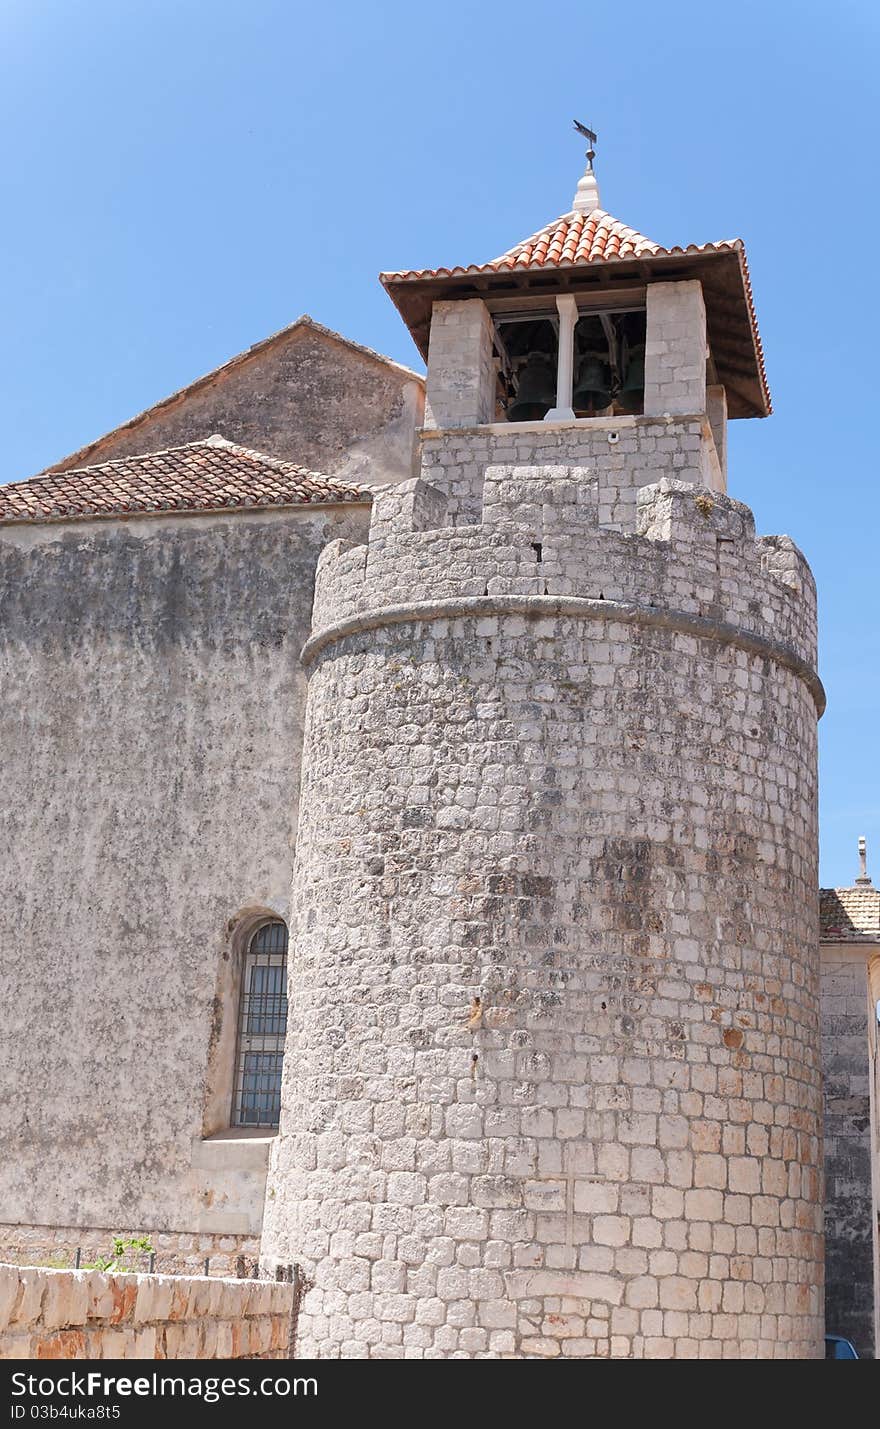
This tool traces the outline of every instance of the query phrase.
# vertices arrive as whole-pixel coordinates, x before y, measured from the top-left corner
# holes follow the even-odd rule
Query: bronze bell
[[[619,403],[624,411],[629,413],[641,411],[644,404],[645,364],[645,347],[643,343],[630,349],[624,380],[618,398]]]
[[[612,398],[610,368],[598,354],[589,352],[583,358],[573,396],[572,404],[576,413],[590,415],[603,411],[611,404]]]
[[[508,421],[541,421],[556,401],[556,375],[554,367],[547,355],[537,350],[529,354],[524,368],[520,371],[517,394],[507,413]]]

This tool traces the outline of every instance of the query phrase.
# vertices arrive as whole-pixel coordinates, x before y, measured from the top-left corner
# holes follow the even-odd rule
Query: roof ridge
[[[193,446],[202,445],[212,446],[216,449],[227,449],[244,456],[264,463],[286,474],[315,478],[346,490],[364,490],[369,491],[373,489],[369,484],[346,482],[327,473],[286,460],[234,442],[216,433],[208,438],[187,445]],[[155,454],[146,452],[145,456]]]
[[[188,442],[138,453],[126,454],[78,467],[67,468],[63,470],[45,469],[28,477],[12,482],[0,482],[0,491],[7,487],[36,481],[47,482],[65,480],[72,477],[84,475],[113,466],[155,457],[160,457],[203,446],[211,446],[216,449],[222,446],[231,448],[235,445],[224,438],[216,439],[220,434],[213,434],[208,438],[201,438]],[[263,456],[255,451],[252,455]]]
[[[328,473],[280,458],[268,453],[233,442],[217,433],[210,436],[174,446],[114,457],[82,467],[69,468],[63,471],[45,471],[17,481],[0,483],[0,491],[6,488],[35,482],[48,483],[64,481],[70,478],[87,476],[114,466],[121,466],[134,462],[141,462],[197,448],[208,447],[214,450],[227,450],[265,464],[285,474],[316,478],[348,490],[360,488],[360,483],[346,483]]]
[[[588,211],[572,209],[560,215],[492,261],[497,264],[512,256],[520,249],[530,245],[562,224],[580,219],[586,224],[592,219],[596,219],[598,227],[605,220],[624,229],[634,236],[658,248],[661,246],[631,225],[602,208],[598,207]]]
[[[164,513],[221,511],[371,501],[374,490],[366,483],[348,481],[233,443],[216,433],[208,437],[156,451],[118,457],[67,472],[40,474],[22,481],[0,485],[0,523]]]

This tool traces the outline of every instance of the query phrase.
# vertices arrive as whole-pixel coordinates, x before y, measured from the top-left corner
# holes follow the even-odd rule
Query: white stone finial
[[[859,876],[856,880],[856,884],[865,885],[869,885],[873,882],[867,874],[866,857],[866,840],[864,836],[860,836],[858,840],[859,864]]]
[[[595,174],[590,166],[578,183],[572,206],[573,212],[580,212],[589,213],[600,207],[598,186]]]

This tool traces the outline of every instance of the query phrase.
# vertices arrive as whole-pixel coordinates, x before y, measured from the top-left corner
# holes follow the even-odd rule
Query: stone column
[[[723,385],[713,385],[708,387],[706,393],[707,413],[713,436],[720,469],[726,491],[727,475],[727,402],[726,391]]]
[[[559,315],[557,381],[556,406],[545,415],[544,421],[574,421],[575,415],[572,404],[573,386],[574,334],[578,316],[576,299],[571,295],[560,295],[555,299]]]
[[[429,343],[425,422],[426,427],[443,429],[471,427],[491,422],[495,414],[495,371],[493,359],[493,322],[484,303],[480,299],[434,302]]]
[[[706,411],[706,317],[701,282],[694,280],[680,282],[650,284],[647,290],[647,320],[644,411],[646,415],[700,414]]]

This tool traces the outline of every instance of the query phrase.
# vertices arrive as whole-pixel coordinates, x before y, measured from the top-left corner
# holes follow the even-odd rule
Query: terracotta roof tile
[[[590,212],[572,211],[556,219],[497,258],[482,264],[423,270],[407,270],[381,273],[380,280],[390,291],[412,282],[573,267],[584,265],[634,261],[640,258],[673,258],[680,255],[736,254],[739,260],[760,385],[767,413],[772,410],[762,345],[759,332],[744,244],[739,238],[698,245],[664,247],[599,208]]]
[[[0,486],[0,523],[183,511],[190,512],[328,503],[370,501],[370,489],[346,484],[294,464],[255,452],[215,436],[176,448],[127,457]]]
[[[820,923],[822,942],[855,943],[873,942],[880,943],[880,890],[866,884],[852,887],[820,890]]]
[[[743,249],[739,239],[696,246],[665,248],[602,210],[596,209],[589,213],[571,212],[558,218],[499,257],[484,264],[425,270],[405,270],[381,275],[383,281],[398,281],[491,273],[630,259],[647,256]]]

